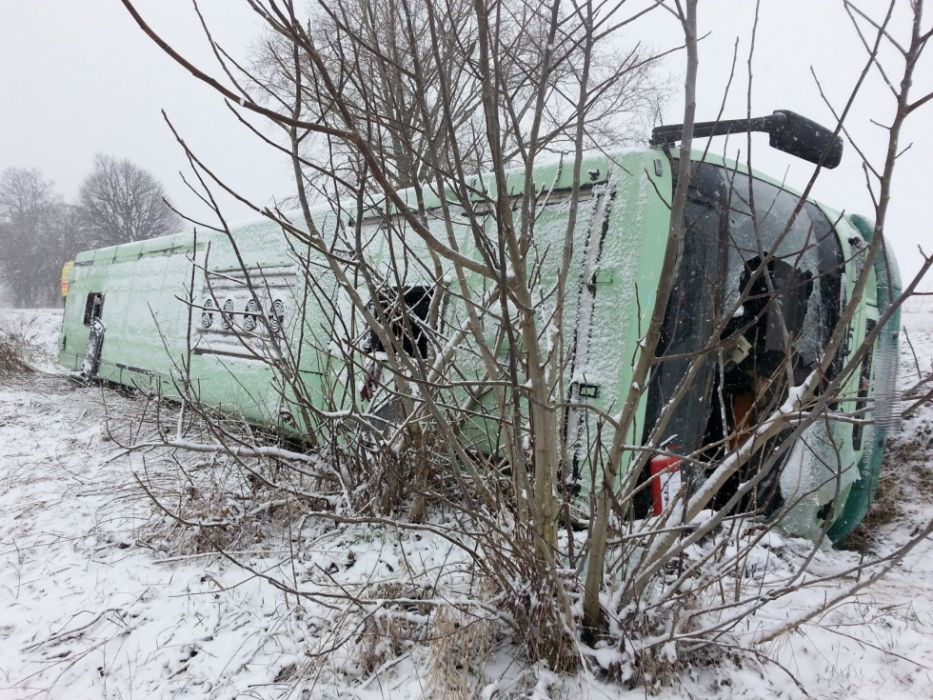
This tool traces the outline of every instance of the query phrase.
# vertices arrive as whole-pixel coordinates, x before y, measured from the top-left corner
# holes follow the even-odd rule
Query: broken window
[[[429,341],[427,329],[434,289],[420,284],[399,289],[385,289],[379,292],[377,299],[370,303],[376,318],[392,336],[400,342],[402,351],[410,356],[424,358],[428,357]],[[386,351],[377,333],[371,329],[365,350],[374,353],[382,353]]]
[[[794,353],[798,378],[815,366],[838,318],[839,304],[839,276],[842,264],[841,252],[830,222],[816,206],[806,201],[801,207],[799,197],[769,183],[740,174],[725,171],[729,192],[728,225],[728,254],[725,307],[727,311],[737,306],[736,318],[748,311],[750,316],[744,326],[749,327],[757,322],[751,312],[757,310],[761,316],[756,333],[769,353]],[[762,261],[766,262],[770,283],[762,271],[755,274]],[[785,328],[791,341],[791,347],[787,347],[783,337]]]
[[[104,297],[102,293],[98,292],[92,292],[87,295],[83,319],[83,325],[89,326],[97,319],[101,317],[102,313],[102,308]]]

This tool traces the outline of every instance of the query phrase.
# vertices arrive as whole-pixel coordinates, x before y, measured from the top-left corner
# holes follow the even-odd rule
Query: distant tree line
[[[48,305],[57,303],[61,270],[64,264],[82,250],[150,238],[172,232],[179,227],[180,219],[166,202],[162,186],[152,175],[127,160],[98,154],[95,158],[93,169],[80,186],[77,202],[68,204],[55,190],[53,184],[37,169],[7,168],[0,175],[0,281],[13,305],[19,307]]]

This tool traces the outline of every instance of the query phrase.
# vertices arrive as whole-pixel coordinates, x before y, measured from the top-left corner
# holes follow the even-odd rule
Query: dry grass
[[[383,599],[387,602],[373,610],[362,622],[358,662],[364,674],[372,674],[387,663],[412,649],[415,645],[424,641],[427,634],[432,605],[413,602],[393,602],[393,600],[418,601],[431,597],[434,590],[416,585],[407,585],[401,582],[376,583],[367,593],[372,598]]]
[[[876,537],[880,528],[907,517],[918,504],[933,504],[933,466],[929,462],[929,456],[933,450],[933,412],[927,410],[914,418],[900,430],[890,436],[886,449],[877,490],[866,517],[846,543],[847,548],[863,551],[869,548]]]
[[[467,700],[476,697],[485,680],[484,668],[492,649],[496,634],[496,625],[492,620],[468,615],[453,606],[440,606],[435,613],[433,640],[431,646],[430,685],[433,689],[433,697],[449,700]]]
[[[31,351],[31,344],[28,338],[22,332],[7,328],[0,328],[0,376],[8,376],[19,373],[25,373],[33,371],[27,359]]]

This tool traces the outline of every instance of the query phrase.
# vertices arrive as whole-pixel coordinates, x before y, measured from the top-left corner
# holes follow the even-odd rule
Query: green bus
[[[396,337],[400,350],[428,365],[468,315],[467,304],[455,290],[456,271],[450,261],[432,256],[395,208],[376,204],[361,212],[330,203],[312,212],[315,228],[330,250],[309,244],[302,216],[257,221],[223,232],[183,233],[80,253],[70,270],[59,357],[65,368],[175,400],[182,397],[260,425],[311,438],[320,419],[338,419],[357,405],[389,425],[397,415],[382,339]],[[864,517],[877,485],[897,362],[898,313],[888,314],[880,333],[876,326],[901,293],[896,264],[886,248],[866,270],[865,259],[874,232],[871,222],[806,199],[776,180],[708,152],[694,151],[684,224],[684,245],[647,391],[643,392],[629,444],[643,445],[676,391],[684,395],[667,416],[663,435],[651,444],[713,464],[761,417],[757,406],[774,373],[790,373],[782,392],[820,366],[826,345],[861,275],[867,275],[867,286],[824,381],[841,371],[867,336],[878,339],[846,380],[833,411],[858,420],[817,420],[790,446],[768,487],[789,510],[782,524],[793,534],[843,541]],[[576,186],[572,164],[557,161],[534,168],[533,255],[542,319],[555,312],[547,295],[563,267],[570,281],[560,317],[567,349],[561,384],[566,469],[585,491],[592,478],[594,435],[606,436],[601,417],[616,413],[632,382],[633,365],[654,307],[668,238],[679,154],[670,148],[682,132],[678,126],[656,129],[651,147],[585,156]],[[840,161],[841,141],[826,129],[784,110],[762,119],[696,124],[697,137],[764,129],[775,147],[830,168]],[[464,251],[476,250],[475,214],[495,195],[488,177],[473,180],[472,219],[452,192],[403,193],[403,200],[423,213],[429,229]],[[470,449],[494,454],[501,428],[487,392],[470,390],[483,372],[475,350],[461,361],[449,395],[468,415],[461,436]],[[466,284],[480,299],[496,296],[496,281],[467,271]],[[379,291],[355,276],[361,255],[380,282]],[[571,209],[575,214],[572,254],[565,260],[561,246]],[[360,312],[360,298],[379,311],[380,329],[371,328]],[[489,343],[501,361],[510,350],[496,339],[496,321],[488,321]],[[496,241],[496,217],[488,206],[483,226],[489,241]],[[525,186],[524,170],[507,180],[517,199]],[[685,388],[680,385],[688,370],[695,379]]]

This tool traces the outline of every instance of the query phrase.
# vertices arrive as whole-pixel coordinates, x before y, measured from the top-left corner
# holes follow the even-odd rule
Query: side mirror
[[[693,133],[694,137],[702,138],[754,131],[768,133],[770,137],[769,144],[775,148],[830,169],[840,164],[843,148],[843,140],[827,128],[790,110],[777,110],[770,116],[747,119],[695,123]],[[651,145],[668,145],[683,139],[683,124],[656,127],[652,132]]]
[[[777,110],[773,114],[768,123],[769,143],[773,147],[813,163],[821,163],[824,168],[834,168],[840,164],[843,150],[843,141],[839,136],[834,134],[828,129],[815,122],[789,110]]]

